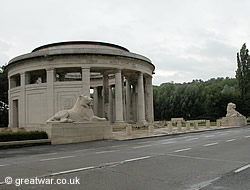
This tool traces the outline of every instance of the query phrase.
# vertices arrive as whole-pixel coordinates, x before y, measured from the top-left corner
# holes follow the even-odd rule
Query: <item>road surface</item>
[[[126,141],[101,141],[63,145],[49,145],[19,148],[0,150],[0,188],[5,190],[12,189],[83,189],[117,190],[121,189],[166,190],[189,190],[202,189],[206,190],[219,189],[250,190],[250,126],[247,127],[185,134]],[[12,184],[7,186],[6,182]],[[46,182],[48,184],[38,184]]]

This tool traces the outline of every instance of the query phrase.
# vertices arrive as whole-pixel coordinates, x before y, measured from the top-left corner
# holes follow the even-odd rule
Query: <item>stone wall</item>
[[[51,144],[63,144],[74,143],[90,141],[96,140],[111,139],[112,135],[112,129],[108,121],[103,121],[101,122],[92,122],[70,123],[50,123],[46,125],[44,129],[48,134],[48,135],[51,140]]]

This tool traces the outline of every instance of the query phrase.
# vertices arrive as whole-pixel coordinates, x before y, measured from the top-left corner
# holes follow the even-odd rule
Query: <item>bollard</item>
[[[186,132],[190,131],[190,122],[188,121],[186,121]]]
[[[210,127],[210,120],[206,120],[206,128],[209,129]]]
[[[198,121],[194,121],[194,130],[198,130]]]
[[[148,128],[149,130],[149,135],[153,135],[154,133],[154,125],[153,124],[149,124]]]
[[[220,128],[221,126],[221,120],[219,119],[217,119],[216,124],[217,124],[217,128]]]
[[[132,135],[132,125],[131,124],[127,124],[126,129],[126,135],[129,135],[127,136]]]
[[[164,127],[166,124],[166,120],[164,120],[163,123]]]
[[[168,125],[168,134],[172,134],[173,130],[172,132],[172,122],[169,122]]]
[[[181,121],[178,121],[177,124],[177,132],[182,132],[182,125]]]

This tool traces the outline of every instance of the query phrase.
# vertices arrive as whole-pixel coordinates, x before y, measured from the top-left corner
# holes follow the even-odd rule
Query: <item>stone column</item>
[[[182,125],[181,121],[177,121],[177,130],[178,132],[182,132]]]
[[[20,107],[19,110],[21,111],[18,111],[19,115],[19,127],[25,127],[26,125],[26,100],[25,95],[26,97],[26,91],[25,86],[26,88],[25,81],[25,73],[23,72],[24,73],[20,73],[21,85],[20,101],[19,102]]]
[[[136,104],[137,100],[136,102],[137,97],[136,92],[136,86],[137,85],[133,84],[133,87],[131,95],[132,99],[131,104],[132,102],[131,106],[131,110],[132,108],[131,113],[132,113],[131,117],[132,121],[137,122],[137,102]]]
[[[190,122],[188,121],[186,121],[186,132],[190,131]]]
[[[168,125],[168,134],[172,134],[173,130],[172,132],[172,122],[169,122]]]
[[[126,127],[126,135],[128,136],[132,135],[132,125],[131,124],[127,124]]]
[[[126,111],[125,98],[125,92],[124,81],[124,77],[122,74],[122,95],[123,109],[123,120],[126,121],[127,119]]]
[[[124,122],[123,117],[123,108],[122,91],[122,85],[121,70],[118,70],[115,74],[115,105],[116,123],[122,123]]]
[[[210,127],[210,120],[206,120],[206,128],[209,129]]]
[[[221,120],[219,119],[216,120],[217,128],[220,128],[221,126]]]
[[[153,104],[153,95],[152,80],[152,76],[150,76],[145,79],[145,91],[146,91],[145,95],[146,95],[145,99],[146,115],[146,119],[149,123],[153,123],[154,121]]]
[[[55,78],[55,72],[54,68],[49,68],[46,70],[47,74],[47,99],[46,97],[47,101],[47,119],[51,118],[55,113],[54,106],[54,83],[56,79]]]
[[[97,117],[98,115],[98,88],[96,87],[94,87],[93,99],[94,101],[94,113]]]
[[[150,123],[148,127],[149,135],[154,135],[154,126],[151,122],[151,125]]]
[[[96,116],[103,117],[104,117],[103,114],[103,98],[102,91],[102,87],[97,87],[98,95],[98,115]]]
[[[127,121],[126,119],[127,122],[131,122],[131,116],[130,118],[131,114],[131,84],[128,78],[126,80],[126,110],[127,118],[126,116]]]
[[[82,93],[85,95],[90,96],[90,69],[88,68],[82,68]]]
[[[109,79],[108,74],[104,73],[103,76],[103,99],[104,117],[108,120],[110,121],[110,113],[109,115],[110,111],[109,98]]]
[[[146,122],[145,117],[145,109],[144,92],[144,86],[143,77],[143,73],[140,72],[138,78],[138,82],[137,80],[138,84],[138,123],[143,124],[147,123]]]
[[[113,116],[112,118],[113,114],[113,97],[112,90],[112,86],[110,86],[109,89],[109,117],[111,124],[113,121]]]
[[[198,121],[194,121],[194,130],[198,130]]]

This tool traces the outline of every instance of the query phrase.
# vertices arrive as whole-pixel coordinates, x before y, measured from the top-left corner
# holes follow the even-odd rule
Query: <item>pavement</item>
[[[62,145],[48,145],[32,147],[28,147],[0,150],[0,189],[8,190],[11,189],[51,189],[55,190],[60,189],[91,189],[114,190],[125,189],[162,190],[195,190],[202,189],[206,190],[219,189],[250,190],[249,180],[250,156],[249,146],[250,140],[250,126],[247,127],[235,128],[194,133],[188,133],[130,140],[121,141],[113,140],[100,141],[81,143]],[[46,185],[44,182],[38,180],[48,180]],[[12,183],[8,186],[5,182]],[[67,183],[62,186],[62,182]]]
[[[222,127],[212,126],[208,128],[204,126],[200,126],[198,130],[194,130],[194,128],[192,128],[188,131],[187,132],[185,127],[182,127],[182,128],[181,132],[177,131],[177,127],[173,127],[173,129],[172,133],[168,133],[168,129],[165,125],[165,127],[157,125],[159,126],[152,130],[154,131],[150,133],[148,129],[144,127],[139,129],[133,129],[131,134],[129,135],[127,134],[126,129],[115,131],[112,132],[112,140],[128,140],[146,138],[158,137],[162,136],[171,135],[175,135],[189,133],[193,133],[209,131],[214,130],[221,130],[230,128],[232,127]],[[50,140],[48,139],[39,139],[37,140],[30,140],[18,141],[0,142],[0,149],[29,146],[34,146],[46,144],[50,144]]]
[[[168,133],[168,128],[167,126],[163,127],[161,126],[159,127],[155,127],[153,133],[151,131],[151,134],[147,128],[137,129],[133,129],[131,134],[129,136],[126,132],[126,129],[125,129],[118,131],[113,132],[113,136],[112,139],[117,140],[128,140],[144,138],[158,137],[163,136],[174,135],[190,133],[196,133],[209,131],[218,130],[223,130],[233,128],[231,127],[223,127],[211,126],[208,128],[204,126],[199,126],[198,130],[195,130],[192,126],[191,129],[188,131],[186,131],[186,127],[182,127],[181,133],[177,131],[177,127],[173,127],[173,129],[172,133]],[[239,128],[237,127],[232,127],[235,128]]]

